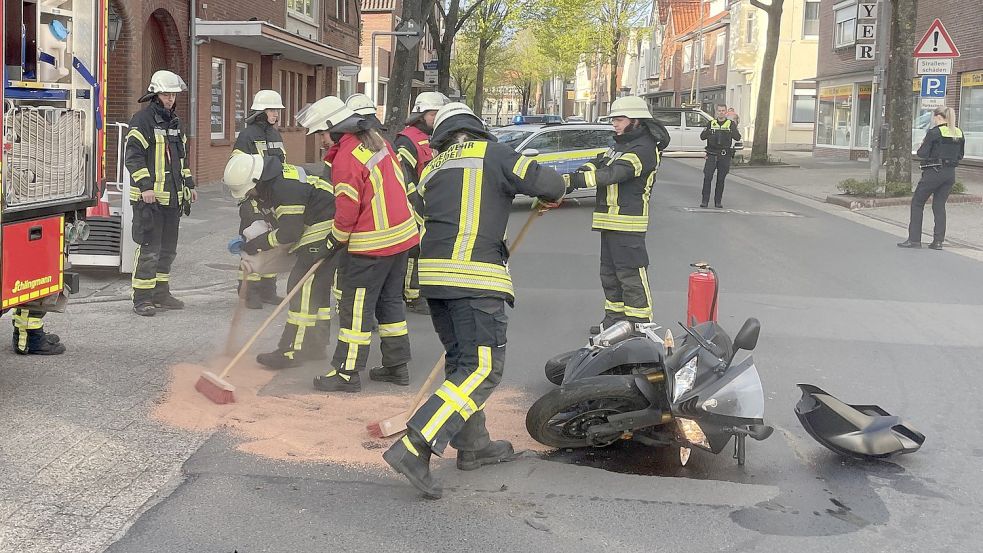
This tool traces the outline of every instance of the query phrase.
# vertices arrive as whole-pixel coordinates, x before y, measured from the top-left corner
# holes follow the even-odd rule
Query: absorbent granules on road
[[[299,462],[324,462],[363,467],[383,467],[382,454],[396,438],[373,439],[366,430],[366,425],[404,410],[413,393],[378,393],[370,390],[355,394],[329,394],[317,393],[273,396],[260,394],[262,389],[276,374],[249,362],[233,369],[231,380],[236,388],[236,404],[216,405],[195,390],[194,386],[205,366],[182,363],[172,367],[169,389],[154,411],[154,418],[182,429],[205,432],[224,428],[242,439],[239,450],[267,458]],[[488,427],[493,439],[510,439],[517,451],[524,449],[542,451],[546,449],[526,434],[524,422],[530,399],[517,389],[499,388],[486,405]],[[455,453],[449,448],[444,455],[451,458]]]

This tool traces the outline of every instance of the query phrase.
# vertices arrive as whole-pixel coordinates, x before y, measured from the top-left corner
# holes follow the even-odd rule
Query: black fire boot
[[[387,367],[383,366],[370,369],[369,374],[371,381],[388,382],[403,386],[409,386],[409,374],[407,364],[403,364]]]
[[[934,241],[929,244],[928,248],[935,250],[942,250],[943,248],[943,242],[941,241]]]
[[[15,332],[13,346],[16,353],[22,355],[59,355],[65,353],[66,349],[64,345],[60,343],[50,341],[42,330],[29,330],[26,344],[26,348],[22,350],[18,346],[18,340]]]
[[[896,245],[902,248],[922,248],[922,243],[918,241],[907,240]]]
[[[512,445],[509,441],[503,440],[497,440],[489,443],[489,445],[482,449],[477,451],[458,451],[457,456],[457,468],[460,470],[469,471],[478,469],[484,465],[495,464],[514,460],[515,456],[514,450]]]
[[[156,309],[154,305],[151,301],[141,301],[136,303],[135,302],[133,309],[135,313],[141,316],[148,317],[153,317],[156,313]]]
[[[276,278],[263,278],[260,282],[258,288],[261,302],[270,305],[279,305],[284,299],[284,297],[278,296],[276,292]]]
[[[155,308],[163,310],[179,310],[184,309],[185,305],[184,303],[173,296],[169,290],[169,285],[165,283],[166,284],[158,284],[153,293],[153,304]]]
[[[333,369],[329,373],[314,378],[314,388],[319,391],[330,392],[336,392],[357,393],[361,391],[360,378],[359,373],[355,371],[338,371]]]
[[[427,499],[440,499],[442,495],[442,489],[440,485],[433,481],[430,471],[429,463],[432,452],[423,439],[416,432],[409,430],[403,438],[392,445],[383,455],[383,459],[397,472],[407,478],[412,485],[422,492]]]
[[[282,369],[296,367],[300,365],[300,361],[296,359],[293,351],[278,350],[272,352],[260,354],[256,357],[257,362],[266,367],[272,369]]]

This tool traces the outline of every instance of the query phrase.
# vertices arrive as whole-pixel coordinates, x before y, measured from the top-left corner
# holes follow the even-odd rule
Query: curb
[[[859,198],[855,196],[841,195],[827,195],[825,202],[854,210],[869,208],[900,206],[911,205],[912,197],[886,198]],[[954,194],[949,196],[947,203],[983,203],[983,197],[978,195],[966,194]]]
[[[781,164],[759,165],[731,165],[731,171],[749,169],[755,170],[760,169],[780,169],[801,168],[801,165],[791,164],[786,164]]]

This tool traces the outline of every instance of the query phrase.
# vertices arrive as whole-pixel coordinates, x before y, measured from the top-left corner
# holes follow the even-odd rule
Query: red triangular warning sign
[[[935,19],[922,39],[921,39],[916,47],[913,55],[917,58],[952,58],[961,56],[952,39],[946,30],[940,19]]]

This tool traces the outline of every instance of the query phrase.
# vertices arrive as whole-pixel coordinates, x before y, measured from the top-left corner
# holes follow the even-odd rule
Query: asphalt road
[[[448,489],[440,502],[423,501],[403,479],[336,466],[272,462],[234,451],[235,439],[220,432],[203,443],[172,481],[173,492],[158,499],[108,551],[116,552],[205,551],[567,551],[612,548],[623,551],[932,551],[976,549],[983,451],[978,375],[983,348],[983,265],[950,251],[900,251],[895,236],[730,180],[722,212],[693,210],[699,199],[699,172],[669,159],[659,173],[648,240],[656,320],[667,325],[684,318],[689,263],[706,259],[721,277],[720,318],[733,334],[749,315],[761,319],[762,333],[754,356],[766,390],[766,418],[777,430],[765,443],[749,442],[748,465],[739,468],[730,456],[695,452],[690,466],[675,473],[653,464],[646,449],[626,446],[588,456],[524,457],[513,463],[461,474],[445,461],[435,472]],[[518,299],[510,321],[505,385],[525,389],[533,399],[551,389],[542,374],[543,362],[553,354],[577,347],[600,318],[603,298],[598,283],[598,235],[589,231],[591,203],[567,205],[542,217],[511,263]],[[875,403],[910,420],[928,436],[924,449],[912,455],[881,464],[843,461],[811,440],[793,415],[799,381],[815,384],[851,403]],[[427,318],[410,315],[415,384],[419,384],[440,350]],[[306,391],[316,366],[278,374],[271,389]],[[215,255],[184,254],[188,266],[203,269]],[[510,228],[516,233],[528,212],[524,205],[514,210]],[[205,221],[187,236],[205,237],[217,223]]]

